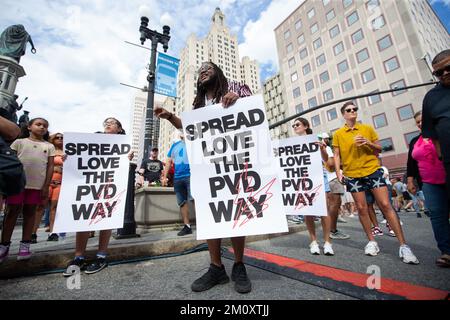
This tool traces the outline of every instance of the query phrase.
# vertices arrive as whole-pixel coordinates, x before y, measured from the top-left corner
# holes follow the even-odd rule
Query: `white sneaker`
[[[408,245],[401,245],[399,249],[399,256],[402,260],[404,263],[411,264],[419,264],[419,261],[412,251]]]
[[[337,220],[337,222],[346,223],[348,222],[340,216],[339,216]]]
[[[333,256],[334,254],[334,253],[331,243],[327,242],[325,242],[323,246],[324,254],[328,256]]]
[[[314,255],[320,255],[320,251],[319,244],[318,245],[317,241],[312,241],[309,246],[310,248],[310,253]]]
[[[366,255],[375,256],[379,253],[380,250],[378,246],[377,242],[373,241],[369,241],[365,248],[365,253]]]
[[[385,219],[379,223],[384,224],[388,223],[387,222],[387,220]]]

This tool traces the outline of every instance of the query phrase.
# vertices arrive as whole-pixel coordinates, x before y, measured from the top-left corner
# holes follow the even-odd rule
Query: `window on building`
[[[317,100],[316,97],[312,97],[314,98],[310,98],[308,101],[308,107],[311,108],[315,107],[319,104],[317,104]]]
[[[338,63],[337,68],[338,68],[338,72],[339,74],[344,72],[348,70],[349,68],[349,66],[347,60],[343,60],[342,62]]]
[[[351,79],[349,79],[345,81],[341,84],[343,93],[346,93],[352,90],[353,90],[353,84]]]
[[[305,88],[307,92],[313,89],[314,89],[314,84],[313,80],[310,80],[305,83]]]
[[[380,52],[392,46],[392,40],[390,36],[391,35],[388,35],[384,37],[377,41],[378,48]]]
[[[320,115],[316,115],[311,118],[312,127],[315,127],[320,125],[321,123],[320,119]]]
[[[367,49],[367,48],[364,49],[356,53],[356,55],[358,63],[361,63],[365,61],[369,58],[369,53]]]
[[[328,121],[331,121],[337,118],[338,116],[336,109],[337,108],[332,108],[334,109],[327,110],[327,115]]]
[[[289,53],[293,50],[293,46],[291,42],[290,45],[289,43],[286,47],[286,52]]]
[[[373,116],[373,121],[375,129],[381,128],[387,126],[387,121],[385,113],[384,113],[377,115]]]
[[[288,64],[290,68],[291,67],[295,65],[295,59],[293,56],[292,58],[288,60]]]
[[[377,94],[379,95],[375,95],[367,97],[368,100],[368,104],[371,105],[375,104],[381,101],[381,95]],[[379,91],[377,90],[378,91],[374,91],[374,93]]]
[[[300,97],[300,89],[299,87],[295,87],[297,88],[293,89],[293,97],[294,99]]]
[[[296,105],[295,109],[297,114],[301,112],[303,112],[303,105],[301,102],[300,104]]]
[[[331,0],[322,0],[324,6],[328,5],[329,4]]]
[[[320,37],[313,42],[314,49],[317,49],[321,47],[322,46],[322,42]]]
[[[350,26],[352,25],[359,20],[358,14],[357,11],[355,11],[348,16],[347,17],[347,25]]]
[[[335,12],[333,8],[332,10],[331,10],[326,14],[326,18],[327,22],[331,21],[335,16]]]
[[[392,151],[394,150],[394,146],[393,142],[391,138],[387,138],[385,139],[379,140],[379,144],[381,145],[383,153],[384,152]]]
[[[332,89],[329,89],[323,92],[324,102],[327,102],[333,99],[334,97]]]
[[[284,34],[284,39],[288,39],[290,36],[290,30],[287,30]]]
[[[416,131],[404,134],[405,140],[407,147],[409,147],[409,145],[412,139],[416,137],[420,134],[420,131],[418,130]]]
[[[312,34],[316,33],[319,29],[318,24],[319,23],[316,23],[314,24],[310,27],[311,33]]]
[[[302,23],[301,20],[298,20],[295,24],[295,29],[298,30],[302,27]]]
[[[400,121],[402,121],[410,119],[414,117],[414,112],[413,108],[411,104],[410,104],[397,108],[398,118],[399,116]]]
[[[306,46],[305,48],[301,50],[299,54],[300,54],[300,58],[303,59],[308,56],[308,52]]]
[[[314,8],[310,10],[307,14],[309,19],[313,18],[315,16],[315,12]]]
[[[328,71],[324,71],[326,72],[321,73],[319,76],[321,84],[325,83],[326,82],[330,79]]]
[[[383,15],[380,16],[372,20],[371,24],[372,28],[373,31],[378,30],[382,28],[386,23]]]
[[[310,73],[311,71],[311,67],[309,63],[307,63],[307,64],[303,66],[302,71],[303,71],[303,75],[306,75]]]
[[[388,73],[399,68],[400,67],[399,64],[397,57],[393,57],[385,61],[384,62],[384,66],[386,73]]]
[[[297,72],[293,72],[295,73],[291,74],[291,82],[294,82],[298,80],[298,77]]]
[[[329,30],[330,38],[333,38],[337,36],[340,32],[339,25],[335,25],[334,27]]]
[[[365,84],[375,79],[375,74],[373,69],[371,68],[361,73],[361,77],[364,84]]]
[[[302,34],[298,36],[297,40],[299,45],[303,44],[305,41],[305,39],[304,34]]]
[[[338,44],[333,47],[334,55],[336,56],[343,52],[344,51],[344,47],[343,42],[339,42]]]
[[[343,7],[346,8],[352,4],[353,2],[353,0],[343,0],[342,3],[343,3]]]
[[[353,44],[355,44],[362,40],[364,37],[362,29],[359,29],[359,30],[352,34],[352,36],[351,36]]]
[[[316,59],[317,66],[324,65],[322,64],[326,63],[326,59],[325,54],[320,54],[322,55],[319,55]]]
[[[378,8],[380,4],[379,0],[369,0],[366,4],[366,6],[369,12],[373,12],[376,8]]]

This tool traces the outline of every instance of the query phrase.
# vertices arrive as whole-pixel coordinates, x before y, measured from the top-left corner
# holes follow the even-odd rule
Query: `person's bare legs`
[[[77,232],[76,235],[76,243],[75,256],[84,256],[86,249],[87,243],[91,232],[89,231],[85,231],[87,232]]]
[[[231,238],[231,240],[234,252],[235,259],[235,263],[243,262],[244,251],[245,245],[245,236],[240,236],[242,237],[235,237]]]
[[[211,263],[219,267],[223,266],[222,265],[221,256],[221,239],[209,239],[208,241],[207,239],[208,248],[210,256]]]
[[[42,220],[43,215],[45,208],[45,206],[43,205],[38,205],[35,212],[35,220],[32,232],[33,234],[37,234],[37,230],[39,229],[40,224]]]
[[[339,209],[341,206],[341,197],[339,194],[327,193],[328,202],[328,213],[330,220],[330,231],[336,231],[337,229],[337,221],[339,213]]]
[[[365,194],[364,190],[363,192],[358,192],[352,193],[352,196],[355,202],[356,207],[358,212],[359,219],[364,231],[368,237],[369,241],[374,241],[374,237],[371,232],[371,222],[369,217],[368,208],[365,195]]]
[[[35,219],[36,209],[37,205],[31,205],[25,204],[23,207],[23,214],[22,237],[22,241],[31,241],[32,233],[33,233],[33,229],[35,225]]]
[[[311,241],[312,242],[317,240],[316,234],[315,231],[315,225],[314,216],[305,216],[305,220],[307,228]]]
[[[401,245],[405,244],[405,240],[401,226],[398,218],[390,203],[388,193],[387,187],[382,187],[380,188],[376,188],[371,190],[374,196],[379,207],[384,214],[385,217],[391,228],[394,232],[398,239],[400,244]]]
[[[368,204],[368,212],[370,220],[373,226],[379,228],[379,226],[376,215],[373,204]]]
[[[100,232],[99,241],[99,245],[98,252],[105,253],[106,255],[108,247],[112,232],[112,230],[101,230]]]
[[[324,241],[330,243],[330,228],[331,220],[329,216],[322,216],[321,219],[321,221],[323,232]]]
[[[56,214],[56,210],[58,202],[57,200],[52,200],[50,203],[49,222],[50,220],[50,233],[54,232],[53,231],[53,228]]]
[[[22,205],[7,205],[6,209],[6,213],[4,217],[2,232],[1,242],[6,243],[10,242],[19,214],[22,210]]]
[[[184,224],[187,225],[189,224],[189,206],[187,201],[183,206],[180,207],[180,210]]]

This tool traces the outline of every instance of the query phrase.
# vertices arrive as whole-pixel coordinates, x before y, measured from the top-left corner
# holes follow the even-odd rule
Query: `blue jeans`
[[[189,177],[184,177],[177,179],[174,180],[174,190],[176,194],[177,202],[178,206],[181,207],[188,201],[194,200],[193,199],[190,190],[190,177],[188,176]]]
[[[445,185],[439,185],[424,183],[422,189],[424,193],[427,204],[427,208],[429,209],[432,226],[434,234],[439,250],[444,254],[450,254],[450,234],[449,211],[448,199],[446,187]]]

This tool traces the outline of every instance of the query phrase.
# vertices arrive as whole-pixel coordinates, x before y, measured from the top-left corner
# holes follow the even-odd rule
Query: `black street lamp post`
[[[151,57],[149,71],[147,78],[149,83],[148,90],[147,106],[144,136],[144,150],[143,159],[148,159],[152,144],[157,144],[157,141],[153,141],[154,137],[154,121],[153,112],[155,88],[156,58],[158,42],[163,45],[164,52],[167,52],[168,47],[168,43],[170,39],[170,27],[166,25],[163,28],[163,33],[148,29],[149,18],[145,17],[141,17],[141,25],[139,29],[141,35],[140,39],[142,46],[147,39],[151,40]]]

